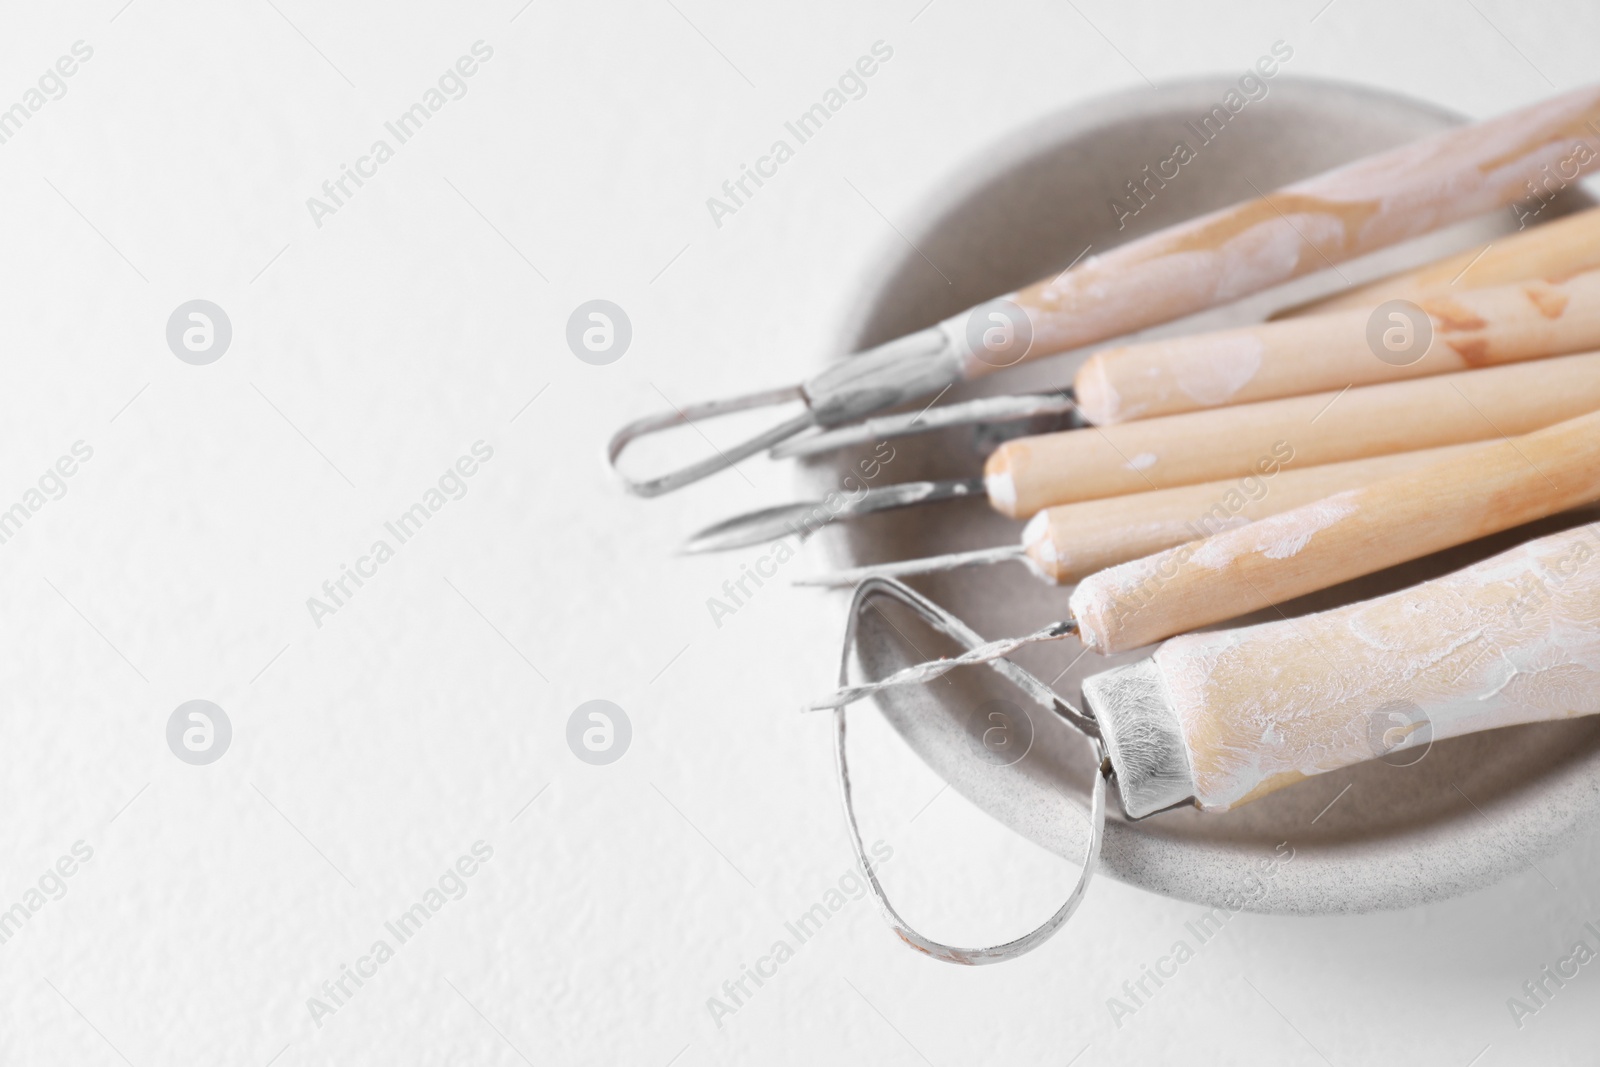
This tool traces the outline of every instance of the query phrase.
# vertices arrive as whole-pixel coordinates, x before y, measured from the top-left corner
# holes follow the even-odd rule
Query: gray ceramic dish
[[[1461,121],[1437,108],[1374,90],[1280,76],[1119,232],[1109,200],[1146,166],[1169,156],[1186,120],[1208,113],[1232,88],[1231,80],[1204,80],[1094,100],[1007,138],[940,186],[945,192],[913,216],[896,219],[899,236],[864,284],[865,299],[842,333],[841,351],[855,351],[899,335],[1066,266],[1091,243],[1098,251],[1183,219]],[[1405,768],[1377,760],[1288,788],[1232,813],[1214,816],[1184,809],[1129,823],[1111,805],[1101,873],[1185,900],[1300,915],[1396,908],[1466,892],[1513,873],[1592,826],[1600,807],[1600,719],[1513,728],[1438,744]],[[1067,726],[1036,710],[1028,755],[1006,766],[984,747],[985,701],[1006,695],[992,673],[976,669],[936,688],[902,691],[878,705],[915,752],[960,793],[1005,825],[1066,858],[1082,856],[1089,769],[1085,745]],[[829,565],[842,566],[1013,542],[1019,529],[976,502],[882,516],[820,534]],[[988,636],[1024,633],[1065,614],[1066,591],[1043,586],[1013,565],[952,573],[911,583]],[[1293,614],[1372,596],[1463,565],[1538,531],[1522,530],[1283,606]],[[977,472],[980,461],[970,434],[950,432],[899,444],[885,481]],[[1509,211],[1341,269],[1352,282],[1488,240],[1512,225]],[[1084,676],[1132,657],[1085,656],[1071,640],[1031,650],[1018,660],[1074,700]],[[1081,353],[1009,372],[946,399],[1068,382]],[[1259,320],[1267,310],[1344,283],[1329,276],[1200,318],[1206,326]],[[878,676],[913,657],[897,631],[865,622],[859,647],[865,672]],[[833,488],[861,455],[844,454],[804,466],[800,480],[808,493]],[[1271,862],[1281,841],[1295,849],[1293,862]],[[1573,524],[1570,516],[1542,530]]]

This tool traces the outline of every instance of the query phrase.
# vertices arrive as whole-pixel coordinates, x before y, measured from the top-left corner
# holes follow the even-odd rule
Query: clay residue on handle
[[[1255,554],[1273,560],[1288,560],[1304,549],[1315,536],[1358,512],[1366,488],[1356,488],[1230,529],[1097,572],[1085,578],[1072,593],[1070,606],[1084,644],[1099,653],[1123,651],[1171,634],[1172,630],[1159,630],[1165,606],[1173,598],[1188,598],[1194,581],[1206,581],[1197,571],[1226,571],[1242,557]],[[1234,605],[1235,616],[1265,605],[1258,599],[1254,603]]]
[[[1074,379],[1074,393],[1080,409],[1089,422],[1099,425],[1136,417],[1143,412],[1142,404],[1125,408],[1116,388],[1107,373],[1107,359],[1120,349],[1112,349],[1093,354],[1080,368]]]
[[[1281,215],[1266,204],[1245,205],[1180,227],[1178,233],[1156,235],[1084,262],[1071,271],[1017,293],[1012,299],[1029,314],[1034,332],[1030,356],[1057,352],[1124,334],[1253,293],[1324,264],[1316,249],[1343,259],[1348,236],[1341,213],[1353,210],[1349,204],[1310,214],[1291,208]],[[975,377],[994,369],[969,360],[968,374]]]
[[[1227,569],[1241,556],[1254,553],[1273,560],[1290,559],[1301,552],[1317,534],[1329,529],[1359,510],[1361,497],[1367,492],[1364,488],[1357,488],[1254,522],[1235,530],[1224,531],[1197,545],[1191,557],[1193,564],[1215,570]]]
[[[1524,184],[1544,166],[1559,166],[1576,139],[1595,140],[1589,124],[1600,119],[1600,88],[1587,87],[1461,130],[1450,131],[1355,163],[1132,242],[1014,294],[1012,300],[1029,314],[1033,332],[1030,358],[1108,339],[1226,301],[1510,202],[1525,194]],[[970,357],[963,371],[972,378],[995,369]]]
[[[1015,482],[1006,460],[1006,455],[1002,450],[992,454],[985,472],[985,488],[990,505],[1003,514],[1014,518],[1021,517],[1016,514],[1017,496]]]
[[[1202,407],[1225,405],[1259,372],[1265,346],[1254,332],[1230,332],[1211,335],[1193,346],[1192,357],[1176,368],[1177,384],[1184,394]]]
[[[1463,306],[1454,298],[1443,296],[1424,299],[1420,305],[1433,321],[1436,329],[1445,334],[1464,331],[1484,329],[1489,324],[1475,312]]]
[[[1595,144],[1599,132],[1594,125],[1600,118],[1600,86],[1587,86],[1461,129],[1434,136],[1294,184],[1288,190],[1335,200],[1382,198],[1386,209],[1373,217],[1371,228],[1403,225],[1411,235],[1422,231],[1410,227],[1437,225],[1447,200],[1458,206],[1448,214],[1456,219],[1475,213],[1458,207],[1467,200],[1486,210],[1526,195],[1525,183],[1540,176],[1541,166],[1554,165],[1572,153],[1575,140]],[[1362,241],[1378,237],[1370,230],[1361,234]]]
[[[1084,578],[1073,591],[1069,604],[1072,615],[1078,624],[1080,638],[1086,647],[1096,652],[1121,651],[1139,644],[1127,645],[1120,639],[1131,622],[1147,614],[1156,615],[1161,611],[1162,590],[1189,566],[1198,542],[1192,542],[1099,571]]]
[[[1480,336],[1447,339],[1448,346],[1469,366],[1476,367],[1490,362],[1490,343],[1487,338]]]
[[[1145,416],[1154,405],[1158,413],[1227,404],[1252,381],[1261,367],[1266,347],[1253,327],[1189,336],[1180,339],[1106,349],[1096,352],[1080,369],[1073,384],[1083,413],[1097,426],[1123,422]]]
[[[1527,285],[1523,290],[1528,299],[1545,318],[1553,320],[1561,317],[1567,308],[1570,298],[1567,293],[1553,286],[1541,287],[1534,285]]]
[[[1200,805],[1224,811],[1297,779],[1340,768],[1383,754],[1380,742],[1393,715],[1424,716],[1429,727],[1412,735],[1412,744],[1518,723],[1600,713],[1600,523],[1533,541],[1469,568],[1407,590],[1317,615],[1229,631],[1188,635],[1170,640],[1155,653],[1192,754]]]

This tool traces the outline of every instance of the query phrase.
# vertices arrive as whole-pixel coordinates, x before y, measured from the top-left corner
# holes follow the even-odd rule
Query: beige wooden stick
[[[1284,602],[1295,597],[1600,499],[1600,411],[1550,427],[1499,441],[1233,529],[1094,574],[1080,583],[1069,602],[1086,646],[1102,652],[1122,651]]]
[[[1493,445],[1473,443],[1301,468],[1295,467],[1293,459],[1267,461],[1245,477],[1046,508],[1028,522],[1022,537],[1023,548],[1037,573],[1055,584],[1072,584],[1097,571],[1264,518],[1405,471],[1425,467],[1451,455]]]
[[[1519,434],[1600,408],[1600,353],[1590,353],[1408,381],[1353,388],[1340,394],[1319,394],[1016,439],[993,452],[984,470],[990,503],[1012,518],[1026,518],[1055,505],[1248,475],[1263,461],[1292,449],[1297,465],[1307,466]]]
[[[1560,167],[1578,147],[1600,152],[1600,88],[1588,86],[1477,124],[1447,131],[1367,158],[1175,226],[1085,260],[1061,274],[946,321],[942,327],[965,338],[961,373],[971,378],[1030,359],[1101,341],[1225,302],[1518,200],[1545,167]],[[1027,338],[1018,339],[1019,322],[1009,321],[1012,307],[1025,313]]]
[[[1418,301],[1424,297],[1533,279],[1557,281],[1600,266],[1600,206],[1525,229],[1429,265],[1338,292],[1328,297],[1279,312],[1274,318],[1319,314],[1344,309],[1370,307],[1394,298]]]
[[[1084,694],[1106,733],[1117,772],[1139,775],[1142,814],[1192,796],[1204,810],[1226,811],[1288,784],[1380,756],[1397,747],[1416,748],[1433,741],[1508,725],[1600,714],[1600,528],[1598,523],[1535,540],[1468,568],[1390,595],[1309,616],[1238,629],[1182,636],[1164,643],[1149,660],[1089,678]]]
[[[1559,282],[1534,281],[1418,298],[1423,316],[1408,317],[1407,311],[1367,307],[1097,351],[1078,372],[1074,388],[1081,408],[1090,421],[1101,425],[1188,411],[1425,376],[1600,348],[1600,269]]]

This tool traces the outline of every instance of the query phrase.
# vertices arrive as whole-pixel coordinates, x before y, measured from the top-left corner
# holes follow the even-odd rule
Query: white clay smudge
[[[1276,560],[1292,558],[1305,549],[1316,534],[1326,530],[1359,511],[1358,500],[1365,490],[1354,489],[1218,534],[1206,542],[1191,558],[1197,565],[1219,570],[1230,566],[1240,557],[1253,554]]]
[[[985,488],[991,504],[1003,513],[1010,514],[1016,507],[1017,497],[1015,483],[1009,471],[994,472],[985,476]]]
[[[1173,371],[1178,389],[1196,403],[1206,407],[1226,404],[1237,392],[1252,380],[1261,367],[1265,346],[1259,337],[1250,334],[1226,333],[1192,338],[1187,346],[1191,351],[1193,358],[1186,358],[1176,364]]]
[[[1263,784],[1274,785],[1359,762],[1377,755],[1372,730],[1408,732],[1407,745],[1500,726],[1600,712],[1600,527],[1599,523],[1535,541],[1463,570],[1404,591],[1316,616],[1216,633],[1187,635],[1167,642],[1155,655],[1192,753],[1200,802],[1210,810],[1225,810],[1251,798]],[[1396,705],[1424,717],[1427,729],[1383,717]],[[1321,647],[1338,662],[1294,650],[1308,643]]]

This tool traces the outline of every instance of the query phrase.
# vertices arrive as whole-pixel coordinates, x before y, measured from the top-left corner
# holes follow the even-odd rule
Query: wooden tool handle
[[[1535,281],[1419,298],[1425,321],[1417,321],[1396,310],[1384,316],[1376,306],[1103,350],[1094,354],[1079,371],[1075,387],[1080,406],[1091,422],[1102,424],[1444,373],[1600,348],[1600,271],[1591,271],[1559,283]]]
[[[1354,308],[1369,308],[1391,299],[1417,300],[1442,293],[1507,284],[1532,279],[1559,280],[1600,266],[1600,208],[1592,208],[1499,238],[1482,248],[1474,248],[1429,265],[1340,292],[1331,296],[1277,313],[1276,319]]]
[[[1102,652],[1123,651],[1284,602],[1294,597],[1593,501],[1600,497],[1600,411],[1544,429],[1484,445],[1406,472],[1091,575],[1074,592],[1070,605],[1086,646]]]
[[[1139,239],[1005,298],[1026,313],[1031,335],[1027,346],[1004,345],[1001,353],[968,342],[962,372],[971,378],[1029,359],[1104,340],[1211,307],[1494,208],[1527,195],[1524,183],[1570,156],[1577,141],[1600,147],[1600,87],[1586,87],[1478,124],[1448,131],[1365,159]],[[966,335],[972,314],[982,313],[986,305],[947,324]]]
[[[1015,439],[991,453],[985,472],[990,503],[1000,512],[1020,520],[1054,505],[1246,476],[1264,460],[1292,451],[1297,466],[1308,466],[1523,433],[1600,408],[1600,352],[1352,389],[1342,394],[1318,394]]]
[[[1092,573],[1225,530],[1271,516],[1331,495],[1438,462],[1448,456],[1486,446],[1479,443],[1416,451],[1297,469],[1293,457],[1268,459],[1245,477],[1047,508],[1030,520],[1022,536],[1023,547],[1037,572],[1055,584],[1074,584]]]
[[[1532,541],[1474,566],[1397,593],[1311,616],[1239,629],[1183,636],[1166,642],[1142,670],[1108,672],[1086,681],[1084,694],[1110,736],[1114,766],[1122,749],[1129,770],[1158,785],[1143,807],[1192,795],[1204,810],[1225,811],[1303,778],[1365,761],[1394,749],[1502,726],[1600,713],[1600,523]],[[1143,739],[1170,729],[1169,755],[1157,754]]]

